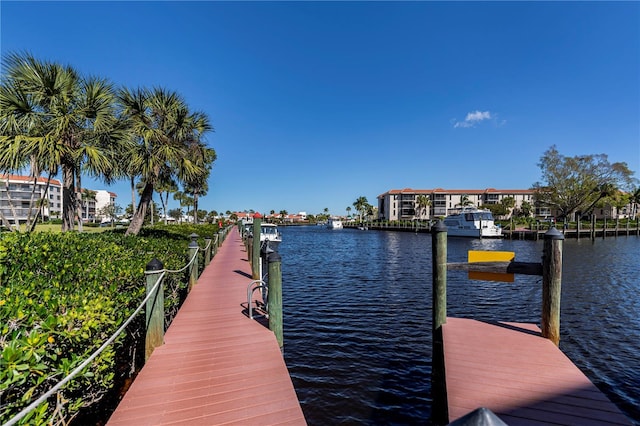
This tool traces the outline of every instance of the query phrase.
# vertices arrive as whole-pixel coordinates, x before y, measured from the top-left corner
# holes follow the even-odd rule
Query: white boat
[[[490,210],[483,209],[479,209],[475,207],[465,207],[457,213],[448,216],[444,219],[444,223],[447,228],[447,236],[454,236],[484,238],[498,238],[502,236],[502,228],[494,223],[494,219]]]
[[[327,222],[327,228],[330,229],[341,229],[343,228],[343,224],[341,220],[339,219],[333,218],[329,218]]]
[[[282,239],[281,235],[276,224],[268,223],[261,223],[260,237],[261,245],[268,242],[270,248],[277,251]]]

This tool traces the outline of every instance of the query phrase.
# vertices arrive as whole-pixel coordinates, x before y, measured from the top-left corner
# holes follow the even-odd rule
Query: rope
[[[61,388],[72,379],[100,354],[109,345],[113,342],[116,338],[129,324],[142,309],[157,289],[166,273],[178,273],[184,271],[192,265],[198,254],[197,249],[187,265],[178,270],[173,270],[165,269],[159,270],[145,271],[145,275],[154,274],[160,274],[155,284],[151,290],[133,313],[113,335],[106,341],[88,358],[75,369],[71,373],[52,388],[17,414],[2,426],[12,426],[22,419],[30,412]],[[208,249],[211,242],[209,239],[209,243],[204,250]],[[218,237],[216,234],[216,242]]]
[[[206,246],[206,247],[199,249],[199,250],[204,252],[208,250],[211,245],[212,241],[210,238]]]
[[[2,426],[11,426],[15,424],[27,415],[31,411],[60,389],[80,372],[102,352],[107,346],[113,342],[116,338],[129,324],[142,309],[157,289],[165,275],[166,271],[149,271],[153,273],[161,273],[152,289],[134,312],[113,335],[88,358],[71,372],[68,376],[63,379],[46,393],[41,396],[36,400],[7,422]]]
[[[144,271],[145,275],[151,274],[155,274],[160,272],[175,273],[179,273],[184,271],[189,267],[190,267],[196,258],[198,254],[198,251],[195,251],[194,254],[190,260],[184,267],[177,270],[164,269],[158,270]]]

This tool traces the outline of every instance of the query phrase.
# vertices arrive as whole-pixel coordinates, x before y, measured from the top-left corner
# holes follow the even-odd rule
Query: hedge
[[[179,269],[187,263],[189,235],[194,232],[200,235],[199,244],[204,247],[204,235],[214,236],[218,226],[173,225],[145,228],[139,236],[124,236],[124,229],[99,233],[3,233],[0,238],[0,423],[5,423],[33,400],[49,390],[99,347],[131,315],[145,295],[144,266],[154,258],[161,260],[167,269]],[[22,420],[20,424],[65,424],[73,419],[92,418],[115,398],[120,389],[140,367],[144,353],[144,310],[122,335],[70,383]],[[186,295],[187,272],[167,276],[165,283],[165,309],[168,325]],[[199,265],[203,264],[201,251]]]

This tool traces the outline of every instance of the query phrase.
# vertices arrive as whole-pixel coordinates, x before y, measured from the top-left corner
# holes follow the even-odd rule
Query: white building
[[[60,217],[62,210],[62,187],[60,181],[51,178],[47,188],[47,179],[41,177],[36,179],[27,176],[7,175],[0,175],[0,208],[2,215],[8,223],[4,223],[5,226],[26,222],[29,217],[33,219],[36,215],[39,209],[44,220],[50,217]],[[39,203],[38,200],[44,200]]]
[[[117,195],[112,192],[104,190],[97,190],[95,197],[95,215],[96,221],[101,221],[107,219],[112,219],[103,214],[104,208],[110,205],[115,206],[116,202]]]

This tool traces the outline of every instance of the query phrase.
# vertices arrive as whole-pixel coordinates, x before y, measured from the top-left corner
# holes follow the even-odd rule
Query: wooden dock
[[[563,236],[555,227],[544,233],[544,243],[541,263],[503,261],[507,258],[515,259],[514,252],[469,252],[469,261],[465,263],[447,263],[447,229],[442,222],[432,228],[433,292],[432,309],[433,355],[432,388],[434,407],[432,415],[434,424],[442,425],[459,420],[463,425],[468,420],[467,415],[481,408],[489,409],[509,425],[631,425],[631,421],[559,350]],[[447,301],[446,293],[448,269],[464,269],[500,275],[516,273],[542,276],[541,328],[532,324],[510,323],[446,317]]]
[[[449,317],[443,326],[444,358],[449,421],[453,421],[480,407],[487,407],[510,426],[529,425],[631,425],[630,420],[611,402],[594,385],[550,340],[540,336],[540,329],[532,324],[506,323],[489,323],[475,320]]]
[[[214,258],[201,275],[165,335],[165,345],[156,348],[109,420],[108,426],[129,425],[212,425],[233,424],[307,425],[275,335],[262,324],[247,317],[245,310],[247,295],[247,286],[251,281],[251,269],[238,230],[233,229]]]

